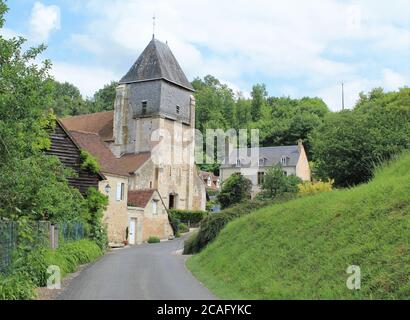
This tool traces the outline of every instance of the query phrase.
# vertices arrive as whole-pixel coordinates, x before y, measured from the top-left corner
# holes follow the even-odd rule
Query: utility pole
[[[345,110],[345,106],[344,91],[344,84],[342,81],[342,110]]]

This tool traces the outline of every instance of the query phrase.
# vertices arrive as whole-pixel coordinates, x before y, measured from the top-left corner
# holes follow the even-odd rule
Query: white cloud
[[[99,67],[77,65],[68,63],[60,62],[54,62],[53,67],[51,71],[51,75],[59,82],[67,82],[71,83],[80,88],[83,95],[87,97],[91,97],[95,92],[114,79],[118,79],[120,75],[112,73],[105,68]]]
[[[33,41],[44,42],[42,41],[47,41],[52,31],[58,30],[61,28],[60,19],[60,8],[55,5],[46,6],[40,2],[36,2],[33,7],[29,23],[30,33],[32,37]]]
[[[170,46],[189,78],[211,74],[232,85],[233,89],[248,92],[252,84],[263,81],[275,83],[275,95],[283,95],[297,93],[301,95],[323,94],[326,101],[335,109],[340,105],[340,81],[346,81],[347,105],[352,106],[357,98],[359,92],[368,90],[374,85],[383,85],[393,89],[409,80],[380,60],[371,74],[378,74],[377,78],[372,79],[367,75],[368,55],[393,56],[410,50],[409,13],[409,0],[398,0],[393,6],[384,1],[354,0],[344,2],[336,0],[287,1],[247,0],[230,1],[210,0],[155,0],[151,1],[123,0],[92,0],[82,3],[82,10],[90,13],[90,21],[84,33],[73,35],[71,40],[78,46],[90,52],[103,61],[106,68],[116,67],[116,73],[124,74],[152,37],[152,16],[155,11],[157,19],[156,37],[163,41],[168,40]],[[346,60],[333,58],[332,55],[343,56]],[[286,84],[280,84],[280,79],[286,79]]]

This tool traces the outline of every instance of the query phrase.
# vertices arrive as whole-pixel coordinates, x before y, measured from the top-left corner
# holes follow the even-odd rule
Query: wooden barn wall
[[[80,190],[80,192],[84,194],[88,188],[93,187],[98,189],[98,184],[100,179],[99,175],[88,172],[89,171],[82,170],[80,166],[81,162],[80,152],[70,138],[61,127],[58,122],[54,131],[50,136],[51,144],[51,148],[46,153],[50,155],[57,156],[60,160],[64,166],[73,169],[77,173],[78,177],[68,179],[70,185]]]

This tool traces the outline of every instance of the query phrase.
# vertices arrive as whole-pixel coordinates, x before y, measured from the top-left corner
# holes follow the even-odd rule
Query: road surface
[[[149,244],[111,251],[98,261],[85,269],[63,290],[57,299],[64,300],[205,300],[216,299],[185,267],[185,257],[175,253],[183,248],[183,238],[177,240],[155,244]]]

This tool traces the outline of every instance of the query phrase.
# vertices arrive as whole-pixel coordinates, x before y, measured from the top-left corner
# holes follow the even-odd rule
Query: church
[[[99,182],[99,190],[108,195],[110,202],[104,218],[111,243],[119,243],[125,241],[134,244],[144,242],[151,236],[157,236],[163,239],[173,235],[168,216],[168,209],[193,210],[205,210],[206,202],[206,187],[194,163],[195,141],[195,105],[194,90],[168,45],[153,38],[131,68],[119,82],[116,92],[114,111],[65,118],[59,121],[60,126],[79,147],[93,155],[99,162],[104,179]]]

